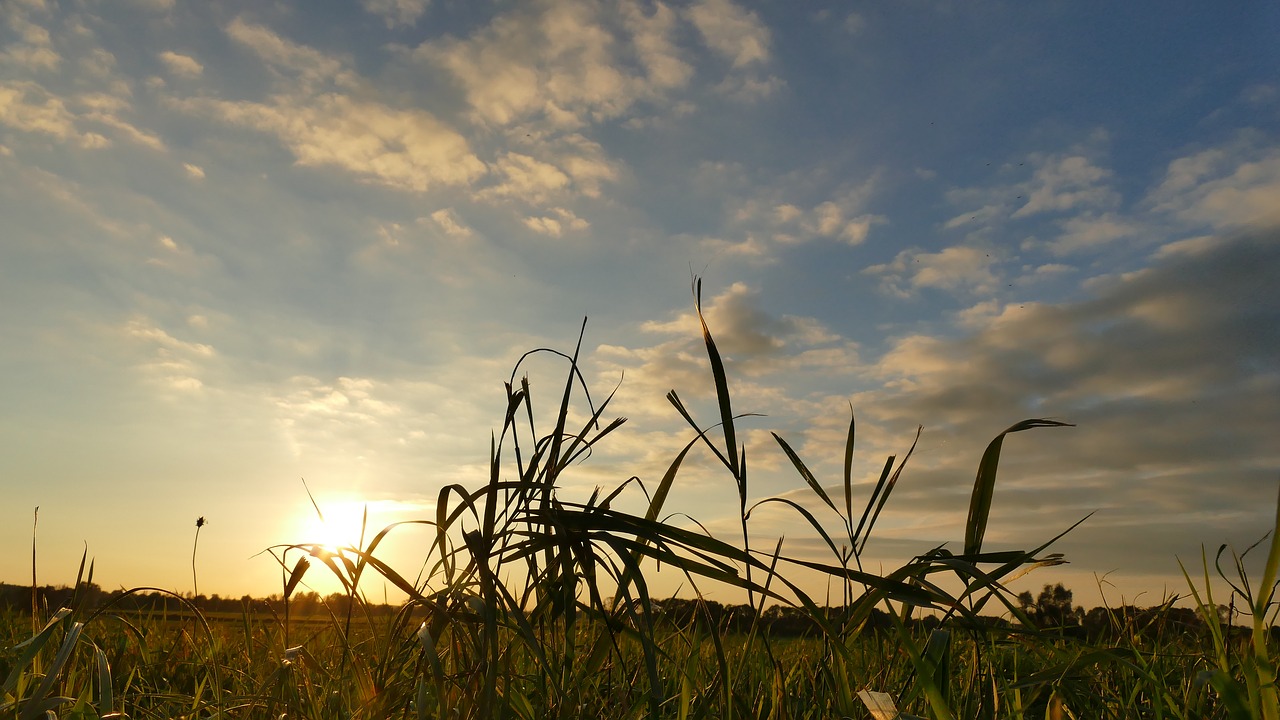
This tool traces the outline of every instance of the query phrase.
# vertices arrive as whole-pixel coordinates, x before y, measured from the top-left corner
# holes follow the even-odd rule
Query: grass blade
[[[729,390],[723,361],[711,334],[703,313],[701,297],[701,278],[695,278],[695,308],[701,327],[713,376],[725,440],[725,451],[728,455],[726,464],[734,478],[739,481],[739,495],[745,495],[745,490],[742,486],[742,476]]]
[[[838,514],[839,511],[826,492],[806,465],[785,440],[776,433],[771,433],[800,475],[825,504]]]
[[[982,456],[973,489],[967,522],[964,555],[975,555],[980,553],[990,512],[1000,454],[1004,438],[1009,434],[1042,427],[1072,427],[1072,424],[1048,419],[1027,419],[1009,427],[993,439]]]

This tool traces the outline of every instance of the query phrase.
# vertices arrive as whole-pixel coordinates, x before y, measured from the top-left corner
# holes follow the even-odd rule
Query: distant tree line
[[[1172,633],[1198,633],[1205,630],[1203,619],[1192,609],[1172,606],[1097,608],[1089,610],[1074,605],[1072,592],[1060,584],[1046,585],[1036,597],[1025,591],[1016,598],[1021,610],[1036,628],[1098,643],[1134,636],[1167,637]],[[90,608],[107,606],[126,612],[181,612],[193,606],[206,613],[266,612],[284,615],[286,600],[278,594],[263,598],[177,595],[160,591],[104,591],[95,583],[83,583],[77,588],[62,586],[39,586],[36,593],[36,604],[45,611],[74,604]],[[727,605],[713,600],[672,598],[651,601],[649,608],[658,622],[677,627],[698,627],[709,632],[745,632],[757,619],[755,609],[747,605]],[[820,626],[806,610],[775,604],[760,613],[757,627],[775,637],[819,636]],[[345,616],[352,598],[341,592],[323,596],[311,590],[293,594],[288,600],[288,612],[295,616]],[[32,600],[31,586],[0,583],[0,608],[12,612],[30,611]],[[879,609],[873,609],[862,625],[863,632],[880,632],[893,626],[891,617]],[[820,609],[828,626],[838,627],[850,621],[844,608],[828,607]],[[394,614],[399,606],[364,603],[360,613]],[[907,623],[932,629],[942,622],[937,616],[909,619]],[[1015,628],[1007,618],[982,617],[984,627]],[[1219,620],[1226,625],[1231,619],[1225,606],[1218,608]],[[1235,627],[1231,633],[1248,633],[1247,628]]]
[[[51,610],[74,604],[82,607],[95,608],[106,606],[128,612],[180,612],[192,606],[205,613],[237,613],[247,611],[265,611],[283,614],[286,600],[278,594],[259,599],[245,594],[238,598],[202,594],[194,596],[149,590],[128,591],[123,589],[105,591],[95,583],[83,583],[77,588],[62,586],[38,586],[36,594],[37,605],[43,610]],[[312,591],[293,593],[288,602],[290,613],[298,615],[345,615],[351,600],[349,596],[339,593],[324,596]],[[33,590],[28,586],[0,583],[0,608],[13,612],[31,611]],[[365,603],[362,610],[377,614],[394,614],[399,608],[393,605]]]

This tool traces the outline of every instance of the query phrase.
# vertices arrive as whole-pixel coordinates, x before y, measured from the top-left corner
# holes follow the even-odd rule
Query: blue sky
[[[279,571],[261,549],[322,538],[301,477],[335,525],[367,504],[373,525],[428,515],[443,484],[483,482],[490,432],[501,420],[504,381],[524,350],[548,346],[570,351],[586,315],[586,376],[599,396],[622,382],[611,410],[630,422],[568,480],[566,497],[637,476],[655,483],[689,434],[663,395],[674,388],[711,421],[711,385],[692,308],[691,275],[702,276],[707,317],[727,359],[737,410],[765,415],[745,422],[753,497],[812,498],[768,433],[777,431],[835,485],[850,404],[859,418],[857,477],[869,484],[888,453],[905,453],[919,424],[925,430],[867,555],[887,567],[945,541],[960,545],[973,472],[990,437],[1024,417],[1055,417],[1079,426],[1010,437],[987,537],[990,546],[1031,547],[1096,509],[1094,517],[1058,545],[1073,564],[1029,578],[1028,587],[1063,579],[1090,603],[1098,593],[1153,603],[1183,587],[1175,557],[1198,563],[1200,546],[1249,545],[1269,529],[1280,472],[1280,292],[1272,280],[1280,269],[1280,12],[1270,3],[822,3],[367,0],[360,2],[9,1],[0,6],[0,362],[5,400],[0,405],[0,580],[26,581],[32,510],[39,505],[40,577],[69,583],[86,544],[103,586],[158,585],[188,591],[194,519],[202,515],[200,590],[230,595],[278,591]],[[728,537],[737,531],[731,479],[694,457],[668,503]],[[794,553],[818,552],[795,516],[761,511],[751,522],[763,544],[783,534]],[[554,403],[562,369],[542,360],[528,366],[538,397]],[[416,569],[424,539],[408,532],[388,557]]]

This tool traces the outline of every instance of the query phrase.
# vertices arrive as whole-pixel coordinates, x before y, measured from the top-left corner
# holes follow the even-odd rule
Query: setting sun
[[[367,502],[355,499],[318,503],[319,513],[313,507],[307,515],[301,517],[297,523],[296,539],[290,539],[298,544],[316,544],[334,552],[344,548],[359,548],[375,534],[378,528],[370,516],[366,524]]]

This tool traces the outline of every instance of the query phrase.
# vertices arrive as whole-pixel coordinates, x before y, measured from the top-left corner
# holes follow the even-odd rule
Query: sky
[[[673,388],[707,426],[717,415],[690,284],[701,277],[707,320],[725,358],[744,439],[752,500],[786,496],[838,527],[770,435],[784,436],[827,487],[838,487],[850,410],[857,416],[856,492],[864,499],[888,454],[903,454],[924,430],[863,559],[885,570],[941,544],[959,553],[976,466],[989,440],[1016,421],[1044,416],[1076,425],[1011,435],[1005,442],[985,548],[1033,548],[1093,512],[1055,547],[1071,564],[1032,573],[1015,591],[1062,580],[1083,604],[1154,603],[1187,590],[1178,559],[1199,577],[1201,548],[1247,547],[1272,528],[1280,467],[1280,8],[1269,2],[872,2],[324,0],[255,2],[163,0],[2,0],[0,33],[0,582],[29,583],[34,527],[40,583],[70,583],[86,551],[103,588],[150,586],[228,596],[280,592],[281,570],[266,549],[288,543],[350,541],[365,507],[372,527],[431,516],[443,485],[480,486],[516,360],[535,347],[572,351],[586,317],[581,368],[596,401],[618,388],[606,415],[629,420],[563,480],[566,500],[637,477],[653,486],[692,432],[664,397]],[[729,540],[738,532],[734,482],[706,451],[694,450],[666,505]],[[799,515],[773,504],[751,516],[753,543],[827,560]],[[552,413],[567,369],[545,353],[521,365],[544,412]],[[412,576],[424,560],[429,537],[411,527],[395,533],[385,557]],[[629,491],[619,507],[642,513],[644,497]]]

